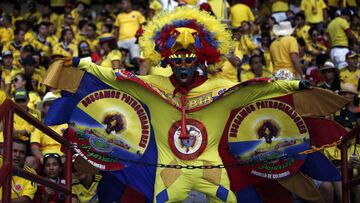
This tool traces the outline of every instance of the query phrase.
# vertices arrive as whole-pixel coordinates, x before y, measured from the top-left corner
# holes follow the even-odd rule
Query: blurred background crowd
[[[359,123],[359,84],[360,22],[358,0],[201,0],[132,0],[104,1],[98,0],[50,0],[34,1],[14,0],[0,3],[0,103],[9,97],[28,112],[40,120],[44,119],[53,100],[61,96],[59,91],[42,86],[42,80],[50,64],[58,58],[80,57],[111,69],[125,69],[139,75],[155,74],[168,76],[172,74],[171,68],[149,67],[137,42],[143,31],[143,27],[155,15],[167,10],[171,10],[178,6],[192,6],[208,12],[223,22],[232,35],[234,50],[226,56],[226,60],[221,71],[211,75],[233,81],[243,81],[259,77],[285,76],[295,79],[308,80],[312,85],[328,89],[350,99],[349,104],[334,115],[329,116],[350,131]],[[59,183],[64,183],[62,175],[63,155],[60,144],[42,133],[18,116],[14,117],[14,151],[13,164],[41,174],[50,179]],[[49,188],[23,182],[23,187],[13,189],[13,197],[28,202],[60,202],[64,200],[64,195]],[[85,202],[96,201],[96,187],[100,177],[77,171],[73,186],[74,201]],[[341,200],[340,183],[331,183],[317,182],[327,203]],[[353,170],[352,174],[356,176],[360,164],[358,156],[358,139],[349,147],[350,163]],[[323,151],[336,165],[340,165],[340,151],[336,146]],[[61,134],[68,125],[50,126],[57,132]],[[360,191],[355,187],[354,202],[360,202]],[[27,180],[14,176],[14,183]],[[207,201],[198,195],[198,200]],[[1,134],[0,143],[4,142]]]

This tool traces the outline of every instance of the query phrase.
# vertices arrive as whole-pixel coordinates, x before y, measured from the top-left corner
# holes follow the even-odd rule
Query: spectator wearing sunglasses
[[[41,101],[41,99],[38,93],[34,91],[31,91],[31,82],[29,78],[26,78],[24,74],[23,73],[19,73],[15,75],[13,80],[12,81],[12,92],[16,91],[18,89],[26,89],[26,90],[28,94],[29,100],[28,104],[28,108],[32,109],[36,109],[36,104]]]
[[[43,169],[44,175],[45,177],[49,179],[49,180],[58,184],[65,184],[65,180],[62,178],[63,166],[60,155],[55,153],[44,154],[44,161],[42,171]],[[43,185],[39,185],[36,197],[37,202],[46,203],[61,203],[65,201],[65,194],[61,192],[45,186]]]

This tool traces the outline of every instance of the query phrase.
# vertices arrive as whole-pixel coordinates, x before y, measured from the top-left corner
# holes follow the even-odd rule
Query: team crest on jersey
[[[205,128],[203,124],[197,120],[191,119],[187,119],[186,123],[186,127],[188,138],[184,139],[180,139],[181,129],[181,120],[177,121],[171,126],[169,131],[168,138],[169,145],[173,153],[179,158],[185,160],[191,160],[195,159],[201,155],[207,145],[207,133]]]

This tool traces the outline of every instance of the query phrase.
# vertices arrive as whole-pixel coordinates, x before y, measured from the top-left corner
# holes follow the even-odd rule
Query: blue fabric
[[[159,193],[156,197],[156,202],[159,203],[166,203],[164,202],[168,201],[169,197],[168,199],[168,194],[166,189],[165,189]]]
[[[229,191],[225,188],[223,186],[219,185],[218,190],[217,188],[216,196],[223,201],[226,202],[228,195]]]
[[[262,203],[261,197],[258,194],[256,190],[255,186],[251,186],[236,192],[237,200],[238,203]]]
[[[72,60],[72,64],[75,68],[76,67],[78,66],[80,62],[80,58],[76,57],[75,56]]]
[[[302,166],[300,170],[314,179],[324,181],[340,181],[341,177],[339,172],[333,164],[324,155],[319,152],[315,152],[315,153],[308,154],[307,158]]]
[[[102,174],[102,178],[98,185],[97,189],[97,193],[99,198],[99,202],[102,203],[116,202],[120,199],[124,192],[126,186],[122,183],[119,181],[114,181],[114,179],[116,179],[112,174],[107,172],[103,172]]]

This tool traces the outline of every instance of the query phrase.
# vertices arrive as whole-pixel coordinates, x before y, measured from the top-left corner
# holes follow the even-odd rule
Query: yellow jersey
[[[306,41],[305,42],[309,40],[310,36],[309,35],[309,31],[311,27],[310,26],[306,24],[307,25],[305,25],[302,27],[301,28],[297,27],[295,31],[296,33],[296,37],[298,38],[302,38]]]
[[[50,137],[40,131],[37,128],[31,136],[30,141],[31,144],[39,144],[40,150],[43,155],[50,153],[56,153],[60,155],[60,156],[64,154],[61,151],[61,144],[56,141]],[[68,125],[66,124],[61,124],[63,125],[49,126],[49,127],[56,132],[61,135],[63,135],[64,130],[67,129]]]
[[[327,7],[324,1],[322,0],[302,0],[301,3],[301,10],[304,12],[306,20],[309,23],[320,23],[325,20],[324,19],[323,10],[327,8]]]
[[[290,54],[293,53],[299,54],[299,49],[297,41],[295,37],[289,36],[283,36],[273,41],[270,47],[270,54],[273,62],[273,66],[274,72],[280,69],[286,68],[287,69],[291,71],[292,73],[297,74],[297,72],[294,67],[293,63],[292,63]]]
[[[348,23],[344,18],[340,17],[336,17],[335,19],[330,22],[327,28],[327,32],[329,33],[330,39],[330,43],[332,47],[339,46],[349,47],[348,46],[348,41],[347,36],[345,32],[345,30],[350,29],[349,21]]]
[[[347,68],[343,68],[340,72],[340,79],[342,83],[350,83],[358,87],[358,83],[360,78],[360,69],[356,69],[355,71],[351,71]]]
[[[98,183],[100,182],[101,178],[101,176],[99,175],[94,175],[94,179],[89,188],[86,188],[80,181],[76,180],[74,180],[74,182],[72,185],[72,194],[78,198],[80,202],[89,202],[90,200],[93,202],[98,202],[97,194],[96,194]]]
[[[232,26],[237,27],[241,26],[241,23],[244,21],[255,21],[254,15],[253,14],[251,10],[247,5],[240,3],[233,5],[230,9],[230,19],[232,23]]]
[[[1,27],[0,30],[0,42],[4,44],[13,40],[14,38],[14,34],[13,34],[14,32],[12,27],[7,27],[9,28],[3,27]]]
[[[122,40],[134,38],[137,31],[140,27],[140,25],[144,23],[145,21],[145,17],[138,11],[132,11],[129,13],[121,13],[117,15],[116,20],[114,25],[119,28],[119,33],[118,40]]]
[[[100,65],[104,67],[107,67],[112,68],[112,61],[120,60],[119,61],[120,63],[122,56],[120,51],[118,50],[112,50],[112,51],[105,56],[104,56],[102,61]]]
[[[11,181],[12,182],[11,187],[11,199],[19,198],[22,197],[26,196],[30,198],[32,200],[34,197],[37,190],[37,184],[29,180],[22,178],[18,176],[12,176]],[[35,170],[27,166],[24,166],[23,168],[24,170],[34,174],[36,174]],[[0,154],[0,166],[2,166],[3,162],[3,158]],[[2,187],[0,187],[0,200],[2,200]]]
[[[208,2],[210,5],[213,12],[217,18],[221,20],[224,19],[225,15],[225,9],[226,11],[229,7],[229,4],[227,0],[225,5],[223,0],[208,0]]]
[[[272,9],[272,13],[281,12],[285,12],[289,10],[289,6],[288,2],[280,0],[276,0],[274,3],[273,2],[271,7]]]
[[[256,78],[254,73],[250,70],[248,70],[241,73],[241,82],[245,82],[244,81]],[[271,77],[272,74],[267,70],[263,68],[262,76],[260,77]]]

